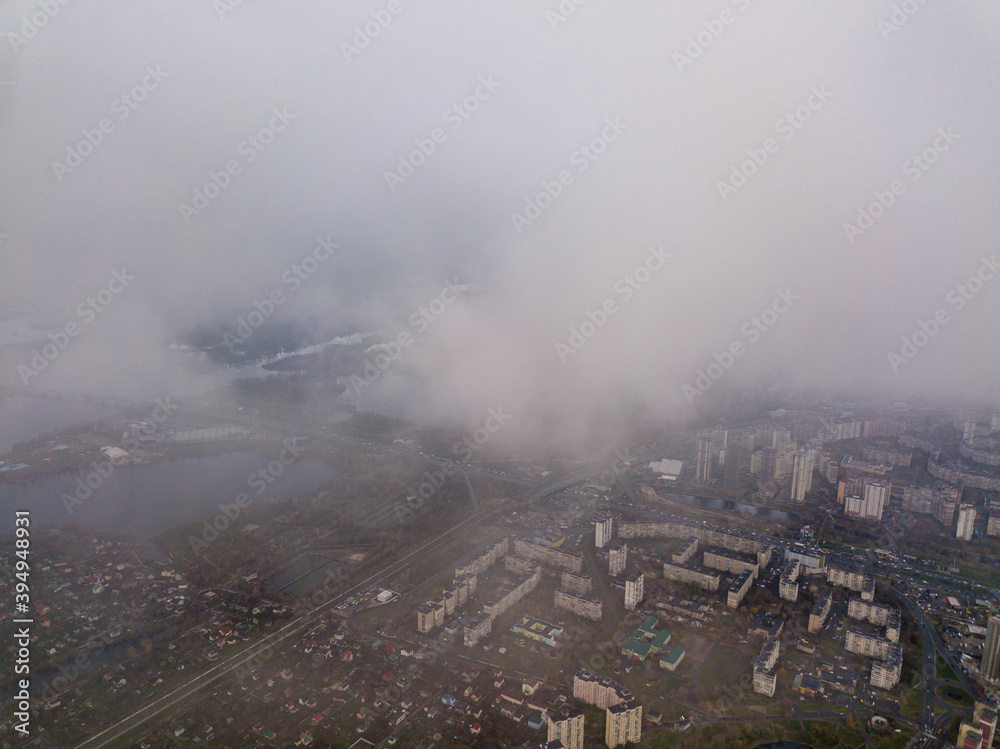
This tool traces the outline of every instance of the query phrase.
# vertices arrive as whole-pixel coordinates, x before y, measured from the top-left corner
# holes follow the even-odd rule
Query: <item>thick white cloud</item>
[[[998,362],[998,278],[959,308],[947,296],[997,250],[998,10],[985,0],[963,3],[695,2],[478,3],[406,2],[329,3],[244,1],[222,16],[211,0],[7,2],[0,11],[2,69],[0,155],[0,300],[57,328],[120,267],[127,266],[137,281],[79,337],[51,373],[54,381],[98,388],[112,378],[162,386],[164,347],[197,323],[232,320],[270,292],[321,236],[335,236],[342,249],[288,302],[286,314],[351,319],[361,328],[394,331],[456,275],[473,289],[447,310],[378,384],[383,396],[415,416],[477,422],[490,406],[503,405],[528,423],[567,424],[569,433],[619,426],[637,412],[684,415],[689,408],[680,389],[734,342],[749,344],[717,387],[773,382],[887,392],[991,395]],[[610,297],[618,307],[583,348],[562,362],[556,347]],[[950,319],[912,361],[893,369],[888,357],[941,308]],[[615,286],[643,262],[650,246],[662,246],[674,256],[628,299]],[[742,330],[786,288],[800,298],[753,343]],[[892,204],[862,233],[850,237],[843,227],[899,180]],[[225,188],[186,223],[179,209],[215,173]],[[100,143],[69,171],[52,167],[89,132]],[[546,186],[557,195],[530,224],[512,221]],[[398,165],[420,146],[429,152],[411,172]],[[248,140],[272,124],[283,127],[266,143]],[[937,145],[925,170],[909,161]],[[741,166],[753,175],[719,189]],[[145,82],[144,101],[120,100]],[[379,33],[362,48],[364,26]],[[577,8],[558,22],[558,8]],[[222,176],[231,160],[240,172]]]

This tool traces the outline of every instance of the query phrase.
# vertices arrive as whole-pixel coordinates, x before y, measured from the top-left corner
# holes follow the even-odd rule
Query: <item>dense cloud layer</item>
[[[998,287],[996,186],[1000,10],[985,0],[961,3],[681,2],[364,2],[20,0],[1,8],[0,155],[0,308],[50,332],[75,321],[80,333],[30,388],[178,392],[193,387],[172,365],[166,349],[198,325],[232,322],[281,289],[285,319],[336,321],[348,329],[414,333],[414,341],[369,395],[417,417],[452,419],[475,426],[497,405],[558,436],[623,426],[638,413],[683,416],[712,389],[774,383],[879,392],[996,396]],[[410,317],[442,295],[447,280],[469,286],[419,331]],[[333,254],[294,271],[316,248],[319,237],[339,244]],[[117,295],[110,287],[115,271],[135,277]],[[4,378],[20,388],[22,379],[8,362]]]

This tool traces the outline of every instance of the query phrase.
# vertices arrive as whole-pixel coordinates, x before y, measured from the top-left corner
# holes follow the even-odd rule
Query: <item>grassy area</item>
[[[866,736],[863,731],[824,721],[755,721],[727,724],[715,724],[696,727],[682,734],[654,729],[644,729],[644,740],[640,746],[652,749],[686,749],[690,747],[711,747],[715,749],[749,749],[773,742],[788,741],[824,749],[853,749],[866,746]],[[868,745],[880,749],[902,749],[910,737],[904,732],[883,737],[867,736]]]
[[[987,585],[991,585],[995,584],[996,576],[996,572],[995,568],[984,565],[973,565],[959,564],[960,571],[959,577],[975,582],[981,583]]]
[[[738,651],[728,646],[719,646],[713,650],[708,659],[697,674],[698,681],[711,688],[723,686],[729,681],[742,659]]]
[[[812,664],[813,656],[794,649],[791,649],[781,653],[785,660],[796,665],[808,667]]]
[[[794,702],[792,703],[795,708],[810,712],[829,711],[837,712],[842,714],[848,711],[846,707],[832,701],[820,699],[815,699],[811,700],[804,700],[800,702]]]
[[[923,690],[922,680],[917,687],[910,689],[903,690],[900,695],[900,713],[902,716],[916,719],[921,717],[923,705]]]
[[[974,704],[974,698],[964,690],[950,685],[944,685],[935,689],[935,693],[939,699],[957,707],[964,708],[971,708]]]
[[[940,654],[936,654],[935,661],[935,678],[953,681],[957,681],[958,679],[957,675]]]
[[[907,745],[912,737],[912,733],[907,729],[903,729],[900,733],[892,733],[882,736],[869,736],[869,746],[875,749],[904,749]]]
[[[791,741],[800,741],[809,746],[827,749],[851,749],[865,744],[865,736],[862,732],[822,721],[803,721],[803,732],[797,736],[793,735],[788,737]]]

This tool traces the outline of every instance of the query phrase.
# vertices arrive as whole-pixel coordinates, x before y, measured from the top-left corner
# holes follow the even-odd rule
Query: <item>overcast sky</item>
[[[380,395],[414,417],[479,423],[497,405],[535,421],[585,430],[642,412],[684,416],[713,389],[772,384],[993,398],[1000,354],[998,241],[998,132],[1000,8],[985,0],[955,3],[699,1],[659,2],[356,2],[14,0],[0,6],[0,308],[50,332],[76,322],[79,333],[30,387],[184,392],[190,385],[167,363],[166,348],[200,324],[233,323],[278,289],[285,319],[342,321],[351,329],[412,334],[414,340],[378,381]],[[340,245],[307,273],[293,268],[313,253],[321,236]],[[444,294],[427,326],[411,317]],[[78,308],[106,288],[107,309]],[[16,361],[6,363],[5,380],[22,387]],[[469,287],[445,294],[446,281]]]

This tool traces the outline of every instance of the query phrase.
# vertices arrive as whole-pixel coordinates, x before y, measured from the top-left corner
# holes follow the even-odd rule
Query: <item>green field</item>
[[[923,697],[924,691],[922,687],[903,690],[900,696],[900,714],[906,717],[915,718],[920,718],[923,705]]]
[[[717,646],[711,653],[697,674],[697,680],[706,686],[712,688],[723,686],[729,681],[742,659],[738,651],[728,646]]]
[[[947,663],[939,653],[935,657],[935,678],[952,681],[957,681],[958,679],[957,675],[951,667]]]
[[[938,698],[954,706],[964,708],[971,708],[974,704],[974,699],[965,690],[949,685],[944,685],[937,688],[935,692]]]

